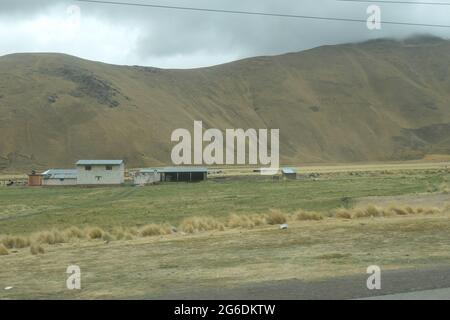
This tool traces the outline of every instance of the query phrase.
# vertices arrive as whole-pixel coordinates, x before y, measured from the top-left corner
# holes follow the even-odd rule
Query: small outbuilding
[[[42,186],[43,177],[42,174],[39,174],[34,171],[32,173],[28,175],[28,186],[32,187],[41,186]]]
[[[292,168],[282,168],[281,171],[282,175],[284,179],[296,180],[297,178],[297,173],[296,169]]]
[[[259,173],[262,175],[271,176],[269,175],[274,176],[279,174],[280,170],[279,168],[264,167],[262,168],[258,168],[253,170],[253,172],[258,173]]]
[[[157,183],[161,181],[161,173],[157,170],[159,169],[152,169],[148,168],[150,169],[142,169],[135,173],[134,178],[134,185],[141,186],[149,185]]]
[[[123,160],[81,160],[76,163],[77,179],[77,184],[84,186],[107,185],[119,185],[124,184],[125,180],[125,165]]]
[[[42,173],[42,186],[72,186],[77,185],[77,170],[73,169],[51,169]]]
[[[207,168],[199,167],[170,167],[169,168],[165,168],[157,170],[161,176],[161,181],[166,182],[198,182],[207,180],[208,171]]]

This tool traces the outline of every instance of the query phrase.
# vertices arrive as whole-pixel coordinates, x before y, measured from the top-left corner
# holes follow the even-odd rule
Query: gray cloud
[[[37,1],[29,0],[2,0],[0,4],[0,15],[4,15],[19,14],[25,16],[32,15],[39,11],[44,10],[48,7],[62,2],[63,1],[51,0],[35,0]]]
[[[192,12],[162,9],[91,4],[72,1],[42,0],[2,0],[0,6],[0,17],[4,23],[0,25],[0,36],[8,28],[11,37],[0,43],[0,54],[22,51],[57,51],[111,63],[151,65],[165,67],[194,67],[214,64],[256,55],[269,55],[302,50],[322,45],[360,41],[383,37],[403,38],[416,34],[431,34],[446,38],[450,37],[450,29],[438,28],[384,25],[381,31],[369,31],[363,23],[306,20],[270,17],[235,15],[205,12]],[[149,1],[141,0],[133,2],[225,9],[360,19],[367,19],[366,9],[369,4],[340,2],[333,0],[246,0],[191,0]],[[396,5],[382,5],[382,20],[405,22],[442,24],[450,24],[450,7],[425,6],[400,4]],[[64,36],[51,29],[60,28],[61,21],[68,18],[65,8],[75,4],[81,8],[80,28],[65,41]],[[47,36],[55,32],[54,38]]]

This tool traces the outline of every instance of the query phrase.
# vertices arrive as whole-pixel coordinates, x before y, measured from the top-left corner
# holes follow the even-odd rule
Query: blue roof
[[[44,177],[44,179],[77,179],[77,170],[69,169],[51,169],[41,173]]]
[[[80,160],[75,164],[78,165],[120,165],[124,163],[124,161],[122,160]]]
[[[292,168],[283,168],[281,169],[283,174],[295,174],[297,173],[296,169]]]

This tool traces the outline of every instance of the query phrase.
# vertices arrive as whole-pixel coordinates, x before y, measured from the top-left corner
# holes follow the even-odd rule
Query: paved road
[[[440,289],[420,291],[407,293],[403,293],[381,296],[373,297],[362,299],[360,300],[450,300],[450,288],[446,288],[444,289]]]
[[[269,282],[249,285],[236,288],[221,288],[198,291],[194,288],[187,292],[161,297],[162,299],[201,300],[274,300],[337,300],[371,298],[380,299],[384,298],[389,299],[450,299],[450,265],[432,268],[389,271],[382,272],[382,290],[369,291],[366,286],[368,275],[364,273],[355,276],[334,278],[322,281],[308,282],[297,280],[289,280]]]

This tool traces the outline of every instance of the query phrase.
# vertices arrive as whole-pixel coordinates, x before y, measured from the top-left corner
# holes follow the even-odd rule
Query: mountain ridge
[[[150,67],[112,65],[54,53],[12,54],[0,58],[0,133],[3,138],[0,142],[0,169],[22,169],[69,166],[81,158],[124,158],[131,167],[170,165],[171,132],[178,128],[192,129],[194,120],[203,120],[205,128],[280,128],[281,163],[383,161],[420,159],[434,153],[450,154],[450,142],[447,135],[450,124],[450,42],[442,39],[417,38],[413,41],[376,40],[362,43],[318,47],[298,53],[250,58],[206,68],[192,69],[162,69]]]

